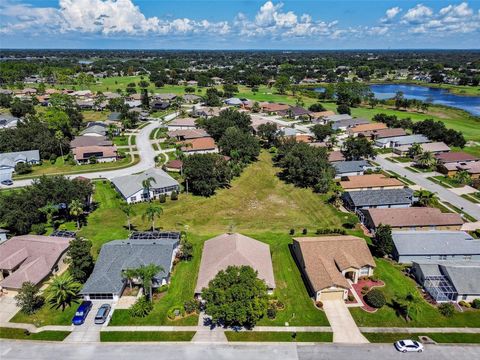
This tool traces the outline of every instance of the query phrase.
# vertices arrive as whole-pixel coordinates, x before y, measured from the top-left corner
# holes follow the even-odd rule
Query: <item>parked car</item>
[[[90,301],[83,301],[78,308],[72,320],[72,324],[75,325],[80,325],[84,323],[87,316],[92,307],[92,302]]]
[[[424,346],[420,343],[414,340],[400,340],[395,343],[395,346],[397,350],[403,352],[403,353],[410,352],[423,352],[424,348]]]
[[[9,179],[1,181],[1,184],[4,185],[9,186],[13,185],[13,181],[11,180],[7,180]]]
[[[98,309],[94,322],[96,324],[104,324],[108,316],[111,309],[111,306],[108,304],[104,304]]]

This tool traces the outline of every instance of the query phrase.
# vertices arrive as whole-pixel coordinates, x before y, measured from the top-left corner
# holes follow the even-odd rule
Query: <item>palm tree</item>
[[[422,311],[423,299],[418,293],[419,292],[414,292],[406,295],[404,301],[406,311],[405,315],[407,320],[411,320],[414,317],[418,316],[421,312]]]
[[[83,213],[83,206],[81,202],[79,200],[75,199],[71,201],[71,202],[69,205],[69,211],[70,215],[75,217],[76,219],[77,225],[77,229],[80,229],[80,224],[79,219],[80,217]]]
[[[66,272],[61,275],[53,277],[49,287],[46,289],[47,301],[51,304],[52,308],[56,308],[57,309],[61,307],[63,311],[67,305],[70,306],[72,302],[75,302],[77,298],[77,294],[80,289],[82,285],[74,280],[70,274]]]
[[[158,273],[165,271],[161,266],[153,264],[149,264],[147,265],[142,265],[140,268],[136,269],[136,275],[140,278],[144,290],[144,294],[148,293],[150,302],[152,299],[152,290],[153,280]]]
[[[142,186],[144,190],[144,198],[150,198],[150,190],[152,183],[156,183],[156,180],[152,177],[148,177],[142,181]]]
[[[142,217],[142,219],[147,219],[147,220],[152,222],[152,231],[156,230],[155,229],[155,219],[160,216],[163,212],[163,210],[160,206],[150,205],[145,209],[145,212]]]
[[[414,158],[422,153],[423,150],[421,145],[419,143],[415,143],[409,148],[408,153],[409,157]]]
[[[459,171],[453,176],[453,178],[457,183],[464,185],[466,185],[470,184],[471,180],[472,180],[470,175],[467,171],[463,170]]]
[[[428,207],[437,204],[438,200],[438,198],[435,193],[431,192],[427,190],[420,190],[415,192],[414,196],[417,197],[417,204],[422,207]]]
[[[135,211],[133,205],[125,202],[120,205],[120,207],[121,211],[126,215],[128,224],[129,231],[131,231],[131,226],[130,217],[133,215],[135,215]]]
[[[111,123],[108,126],[108,135],[111,141],[112,139],[113,141],[114,134],[115,134],[117,130],[117,126],[115,124]]]
[[[417,156],[416,161],[415,159],[416,164],[423,168],[429,168],[433,167],[436,163],[436,160],[432,153],[433,152],[426,151]]]
[[[50,225],[51,226],[53,222],[53,216],[58,212],[58,208],[52,203],[50,202],[46,205],[40,208],[39,209],[40,212],[46,215],[48,225]]]
[[[326,142],[327,146],[329,149],[333,149],[333,147],[334,147],[338,144],[338,140],[337,136],[333,134],[334,135],[330,135],[328,140]]]
[[[130,289],[132,289],[133,281],[135,278],[139,277],[138,270],[139,269],[125,269],[124,271],[123,269],[122,276],[125,280],[126,279],[129,284]]]
[[[64,135],[62,131],[61,130],[57,130],[54,136],[57,141],[58,141],[61,154],[62,160],[63,165],[64,163],[64,159],[63,152],[62,143],[64,139]]]

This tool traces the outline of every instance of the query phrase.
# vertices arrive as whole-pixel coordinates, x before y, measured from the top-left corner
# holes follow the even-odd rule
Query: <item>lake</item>
[[[480,116],[480,96],[468,96],[452,94],[448,90],[444,89],[427,87],[415,85],[399,84],[379,84],[375,85],[371,85],[370,87],[377,99],[389,99],[395,96],[396,92],[400,91],[404,93],[405,98],[423,100],[431,99],[433,104],[438,104],[461,109],[466,111],[476,116]]]

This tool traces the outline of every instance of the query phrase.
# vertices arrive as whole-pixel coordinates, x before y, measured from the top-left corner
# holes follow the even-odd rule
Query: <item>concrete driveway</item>
[[[362,335],[343,300],[325,300],[323,303],[323,308],[333,332],[333,343],[346,343],[357,344],[368,343],[368,340]]]
[[[84,324],[78,326],[74,326],[72,331],[70,335],[65,338],[64,342],[72,343],[91,342],[100,342],[100,333],[102,326],[107,326],[108,321],[102,325],[98,325],[94,323],[94,319],[97,312],[101,305],[107,303],[111,305],[112,309],[109,315],[109,319],[111,317],[113,310],[113,303],[106,301],[94,301],[92,308],[86,318]]]
[[[20,310],[16,305],[16,303],[13,297],[4,295],[0,297],[0,323],[4,323],[9,322],[10,319]]]

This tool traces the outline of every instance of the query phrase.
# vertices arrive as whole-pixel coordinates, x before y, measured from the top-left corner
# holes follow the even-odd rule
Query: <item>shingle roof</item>
[[[344,196],[346,200],[356,207],[371,206],[394,205],[410,204],[413,203],[413,197],[414,191],[409,188],[405,188],[401,189],[390,189],[370,190],[346,192]]]
[[[148,178],[151,177],[156,181],[151,184],[152,189],[168,187],[173,186],[179,186],[178,182],[169,175],[164,171],[160,169],[156,168],[151,168],[141,173],[133,175],[129,175],[113,178],[111,181],[122,194],[126,199],[139,191],[143,189],[142,182]]]
[[[340,181],[340,184],[345,190],[352,189],[371,187],[394,187],[403,186],[404,184],[396,178],[388,177],[382,174],[368,174],[370,175],[348,176],[348,180]]]
[[[420,144],[423,153],[424,152],[434,152],[432,153],[439,152],[446,152],[450,151],[450,148],[443,142],[434,142],[430,143],[426,143]],[[403,152],[407,152],[411,147],[411,145],[403,145],[396,148],[396,149]]]
[[[195,127],[196,125],[196,119],[194,118],[180,118],[182,119],[177,118],[168,124],[168,126],[177,126],[182,127],[180,126],[189,127]]]
[[[333,130],[338,130],[342,128],[347,128],[363,124],[369,124],[369,121],[364,119],[358,118],[354,118],[356,119],[349,119],[341,120],[334,122],[331,126]]]
[[[444,153],[435,155],[436,159],[441,163],[463,162],[464,161],[474,161],[479,160],[478,158],[470,154],[463,152],[447,152],[449,153]]]
[[[125,280],[122,277],[122,271],[128,269],[133,269],[138,268],[143,265],[155,264],[160,266],[164,269],[157,274],[157,280],[166,277],[170,272],[173,256],[174,249],[178,246],[178,240],[172,239],[156,239],[152,240],[120,240],[112,241],[103,245],[93,271],[80,293],[83,294],[106,293],[111,293],[119,295],[123,289]]]
[[[438,226],[444,226],[459,225],[463,224],[463,220],[459,214],[449,213],[442,213],[438,208],[416,207],[404,209],[399,208],[381,209],[380,208],[362,210],[369,215],[375,227],[379,226],[380,224],[389,225],[393,227]]]
[[[414,135],[400,136],[392,137],[388,137],[380,139],[377,139],[376,142],[381,144],[394,143],[395,147],[399,146],[412,144],[417,143],[421,144],[422,143],[430,142],[430,140],[425,136],[420,134],[416,134]]]
[[[330,122],[335,122],[348,119],[352,119],[352,117],[350,115],[346,114],[336,114],[338,115],[334,115],[326,116],[324,117],[325,121]]]
[[[294,238],[301,251],[305,268],[304,270],[316,292],[320,290],[334,286],[348,289],[350,286],[347,280],[340,272],[351,267],[358,269],[365,266],[370,266],[375,267],[375,262],[364,239],[348,235],[346,236],[333,236]]]
[[[101,158],[111,158],[117,156],[117,150],[115,146],[98,146],[95,145],[91,146],[76,147],[72,151],[74,155],[76,160],[88,160],[92,154],[103,154],[100,156],[95,156]]]
[[[466,264],[462,265],[440,265],[441,272],[448,277],[455,288],[458,294],[472,294],[476,295],[480,294],[480,264],[473,265],[471,264]]]
[[[87,128],[80,133],[81,135],[92,134],[99,134],[97,135],[105,136],[107,131],[106,131],[105,127],[97,125],[94,125]]]
[[[0,153],[0,166],[10,167],[14,167],[19,162],[40,162],[40,157],[39,150],[30,150],[28,151],[24,151],[5,153]]]
[[[332,164],[334,166],[337,175],[348,173],[363,171],[368,168],[369,168],[373,167],[365,160],[359,160],[355,161],[342,161],[336,162]]]
[[[233,234],[223,234],[206,241],[204,245],[197,283],[195,289],[195,293],[200,293],[203,288],[208,286],[208,284],[217,274],[220,270],[224,270],[229,266],[243,266],[241,265],[251,266],[254,270],[258,271],[258,277],[264,280],[269,288],[275,288],[275,283],[269,245],[237,233]]]
[[[399,255],[471,255],[480,254],[480,241],[474,239],[465,232],[459,231],[392,231],[392,238]]]
[[[203,129],[178,129],[180,130],[175,130],[167,132],[168,137],[175,138],[181,138],[186,140],[189,139],[208,137],[209,137],[209,134]]]
[[[200,138],[192,139],[182,142],[182,146],[181,150],[185,152],[189,152],[205,150],[212,150],[217,148],[217,147],[213,138],[209,137],[204,137]]]
[[[108,140],[106,137],[86,136],[76,136],[70,143],[70,147],[72,148],[88,146],[109,146],[113,145],[112,141]]]

